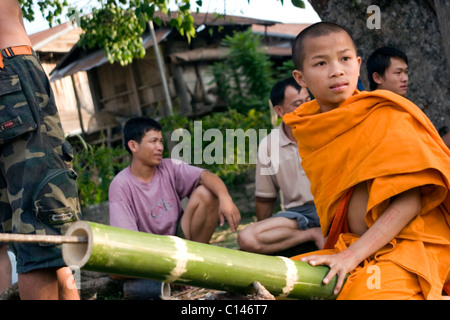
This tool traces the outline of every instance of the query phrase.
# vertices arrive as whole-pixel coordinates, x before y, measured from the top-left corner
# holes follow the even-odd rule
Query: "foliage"
[[[156,24],[161,24],[161,20],[153,15],[156,10],[166,13],[171,17],[170,22],[170,26],[175,28],[190,41],[195,34],[194,20],[190,10],[191,6],[189,0],[185,0],[178,2],[178,10],[176,16],[171,16],[171,11],[167,8],[168,0],[102,0],[103,6],[99,9],[93,9],[92,15],[87,15],[81,18],[81,27],[85,32],[81,40],[81,45],[88,48],[96,47],[100,47],[104,49],[110,62],[118,61],[122,65],[126,65],[132,62],[133,58],[138,57],[142,58],[145,54],[145,49],[141,37],[147,26],[149,21],[155,21]],[[200,5],[203,1],[199,0],[195,2]]]
[[[142,41],[142,35],[146,28],[149,21],[153,21],[159,25],[162,21],[153,15],[156,10],[166,13],[170,18],[170,26],[176,29],[189,40],[196,35],[190,0],[176,0],[177,9],[174,15],[168,7],[170,0],[96,0],[100,9],[93,9],[92,14],[84,15],[81,20],[81,26],[84,32],[82,38],[82,44],[89,48],[98,47],[103,48],[110,62],[118,62],[124,65],[129,64],[136,57],[141,57],[146,53]],[[41,12],[51,27],[55,20],[60,23],[60,17],[64,9],[69,7],[67,0],[37,0]],[[33,22],[35,14],[33,4],[36,0],[19,0],[24,18]],[[305,8],[303,0],[291,0],[293,5],[301,8]],[[195,0],[196,7],[202,7],[203,0]],[[284,0],[279,0],[282,5]]]
[[[260,133],[270,133],[265,130],[270,127],[270,117],[268,112],[263,112],[252,109],[246,114],[241,113],[234,109],[230,109],[225,112],[216,112],[209,115],[205,116],[198,120],[191,120],[180,115],[172,116],[161,120],[164,132],[172,133],[176,129],[180,128],[185,129],[190,133],[190,138],[191,156],[196,152],[195,147],[196,145],[194,129],[194,121],[201,121],[202,139],[201,145],[203,153],[208,146],[222,142],[223,154],[224,158],[227,154],[226,145],[227,130],[234,132],[241,128],[245,133],[250,129],[254,129],[258,137],[258,141],[264,137]],[[255,162],[251,162],[250,155],[252,149],[256,152],[257,145],[252,145],[247,141],[244,149],[236,147],[232,148],[234,160],[227,164],[225,160],[219,163],[215,162],[209,164],[204,161],[200,164],[194,164],[193,161],[194,156],[191,157],[190,163],[205,168],[219,176],[228,186],[241,184],[246,178],[246,175],[249,170],[254,170]],[[222,135],[222,141],[213,141],[205,140],[204,133],[210,129],[218,129]],[[164,157],[171,157],[171,152],[168,147],[165,151]],[[244,163],[239,163],[238,159],[246,158]],[[170,134],[166,139],[170,139]],[[205,155],[203,154],[203,161]]]
[[[129,165],[130,160],[126,151],[123,147],[109,148],[104,145],[96,146],[91,146],[83,142],[82,147],[75,154],[73,164],[74,169],[78,175],[78,183],[80,202],[82,207],[103,202],[108,200],[108,196],[109,186],[112,180],[118,172]],[[74,145],[75,149],[78,146]]]
[[[54,21],[61,23],[61,15],[63,11],[63,8],[68,6],[67,0],[38,0],[37,3],[42,14],[48,22],[51,27]],[[30,21],[34,21],[35,13],[33,7],[34,0],[18,0],[19,4],[21,5],[23,16],[26,20]]]
[[[299,8],[303,8],[303,9],[305,8],[305,4],[303,0],[291,0],[292,4],[295,6]]]
[[[244,32],[236,32],[231,36],[226,36],[222,42],[222,46],[230,48],[230,52],[224,60],[219,62],[214,63],[211,69],[218,89],[218,95],[230,107],[238,110],[244,114],[253,108],[260,110],[267,109],[267,103],[270,91],[274,83],[273,65],[269,57],[261,48],[261,36],[253,33],[250,29]]]
[[[92,18],[81,17],[81,27],[85,30],[90,30],[80,38],[80,45],[85,48],[89,48],[97,46],[104,47],[109,62],[118,61],[122,65],[130,64],[134,57],[138,57],[142,58],[145,54],[145,50],[142,44],[142,40],[141,35],[146,27],[145,23],[142,25],[136,17],[136,13],[130,10],[126,10],[117,6],[113,3],[108,3],[101,9],[93,9],[93,14]],[[107,28],[95,28],[99,25],[103,25]]]
[[[279,80],[293,76],[292,75],[292,73],[295,68],[292,58],[288,60],[284,61],[281,66],[277,68],[277,79]]]

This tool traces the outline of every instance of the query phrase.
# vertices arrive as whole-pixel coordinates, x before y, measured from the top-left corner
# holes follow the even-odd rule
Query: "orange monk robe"
[[[394,299],[413,298],[440,299],[445,282],[450,281],[450,157],[450,152],[440,137],[432,123],[418,107],[408,100],[389,91],[379,90],[372,92],[357,92],[337,108],[321,114],[318,103],[314,100],[304,104],[292,113],[285,115],[282,120],[291,127],[297,140],[303,167],[311,183],[311,188],[324,236],[328,236],[327,246],[335,252],[343,250],[359,238],[347,231],[345,201],[353,187],[364,180],[367,184],[369,195],[365,221],[369,228],[388,206],[391,198],[411,188],[420,187],[422,208],[420,213],[387,245],[362,263],[348,278],[338,298],[370,298]],[[373,290],[367,286],[368,273],[363,279],[361,269],[374,264],[381,267],[381,288]],[[396,288],[406,288],[407,293],[396,292]],[[344,213],[336,219],[335,215],[339,210]],[[315,253],[329,253],[330,249]]]

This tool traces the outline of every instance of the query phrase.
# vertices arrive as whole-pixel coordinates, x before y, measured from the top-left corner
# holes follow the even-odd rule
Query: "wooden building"
[[[215,93],[215,85],[208,66],[226,56],[227,49],[220,46],[222,39],[236,31],[244,31],[255,26],[255,31],[268,35],[268,28],[275,26],[277,22],[233,16],[218,19],[214,14],[198,13],[193,15],[198,28],[197,35],[190,43],[175,30],[164,25],[155,28],[154,33],[158,49],[162,57],[162,65],[155,54],[154,39],[149,29],[143,36],[144,45],[147,50],[144,58],[134,60],[132,64],[124,67],[118,63],[110,64],[102,50],[84,50],[76,45],[62,58],[49,75],[53,84],[67,78],[76,79],[79,74],[86,75],[88,86],[76,86],[75,94],[77,98],[79,114],[81,118],[80,123],[87,124],[83,130],[88,141],[94,144],[104,138],[109,146],[121,140],[121,128],[124,122],[131,117],[142,115],[159,119],[173,113],[181,113],[185,115],[199,115],[207,113],[221,105]],[[269,55],[290,59],[290,46],[293,36],[283,31],[284,35],[272,36],[272,40],[267,42]],[[90,101],[93,110],[85,120],[84,101]],[[289,33],[297,33],[306,25],[294,25]],[[161,66],[165,71],[165,83],[159,71]],[[167,16],[159,15],[163,21],[168,22]]]
[[[83,92],[89,91],[89,84],[86,72],[80,72],[51,82],[51,86],[55,97],[64,131],[67,135],[80,134],[88,125],[89,119],[94,113],[93,101],[90,94],[83,94]],[[31,35],[30,38],[33,48],[38,54],[43,67],[48,76],[56,66],[69,52],[78,41],[82,30],[69,22]]]

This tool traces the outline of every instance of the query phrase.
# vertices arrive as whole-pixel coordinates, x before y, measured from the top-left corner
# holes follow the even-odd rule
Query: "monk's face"
[[[373,76],[374,81],[378,84],[377,89],[383,89],[392,91],[400,95],[405,96],[407,92],[409,76],[408,78],[408,67],[406,63],[403,59],[395,57],[390,57],[390,65],[385,71],[384,75],[382,76],[375,72]]]
[[[296,70],[292,73],[294,77],[300,85],[309,89],[318,102],[322,112],[328,111],[338,107],[341,103],[352,95],[357,87],[358,79],[360,72],[361,58],[357,56],[352,40],[346,32],[334,32],[327,35],[316,37],[309,37],[304,41],[305,47],[305,55],[302,71]]]

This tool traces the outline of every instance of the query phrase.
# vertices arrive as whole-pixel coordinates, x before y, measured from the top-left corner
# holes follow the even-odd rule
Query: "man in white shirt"
[[[291,129],[282,122],[280,126],[276,128],[265,138],[261,142],[259,146],[259,152],[255,178],[256,182],[255,201],[257,222],[243,229],[238,236],[238,242],[242,250],[258,253],[269,254],[279,252],[307,242],[313,242],[318,249],[322,248],[324,243],[319,221],[310,188],[310,183],[301,166],[301,160],[298,153],[297,143]],[[310,100],[307,89],[301,88],[293,78],[288,78],[275,84],[271,92],[271,101],[277,115],[281,117],[285,114],[293,111],[303,103]],[[283,196],[282,204],[285,210],[273,216],[277,198],[280,190]]]

